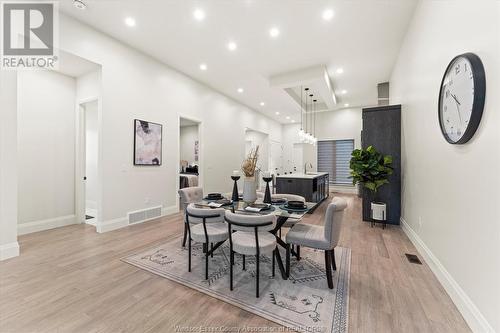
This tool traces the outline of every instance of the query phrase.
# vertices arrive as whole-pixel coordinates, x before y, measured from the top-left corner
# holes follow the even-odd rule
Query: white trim
[[[48,219],[29,222],[23,223],[18,223],[18,235],[22,235],[51,229],[61,227],[78,223],[76,219],[76,215],[72,214],[72,215],[61,216],[59,217]]]
[[[425,260],[458,309],[473,332],[490,333],[494,333],[494,329],[489,323],[469,297],[456,281],[418,235],[410,226],[402,216],[400,219],[402,229]]]
[[[17,241],[16,242],[12,242],[7,244],[1,245],[0,246],[0,261],[6,260],[15,257],[19,256],[19,245]]]
[[[96,225],[96,229],[98,233],[102,233],[111,231],[123,228],[129,226],[128,217],[121,217],[123,218],[112,219],[114,220],[104,221]],[[175,214],[179,212],[178,206],[171,206],[162,208],[162,212],[160,216],[132,224],[135,225],[140,224],[146,222],[154,220],[170,215]]]

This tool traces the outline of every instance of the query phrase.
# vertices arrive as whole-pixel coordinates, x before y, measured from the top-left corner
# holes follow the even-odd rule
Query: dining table
[[[243,201],[234,201],[224,198],[225,199],[211,200],[205,197],[202,201],[195,203],[195,207],[208,209],[221,208],[232,211],[233,213],[247,215],[272,215],[276,217],[276,223],[274,228],[270,231],[276,238],[277,244],[285,250],[286,255],[284,264],[281,256],[280,251],[274,251],[277,264],[283,279],[287,280],[290,274],[290,254],[298,255],[281,237],[281,229],[286,222],[289,222],[288,225],[292,225],[300,220],[304,215],[312,210],[317,204],[313,202],[305,202],[305,207],[302,209],[291,209],[286,206],[284,202],[274,201],[266,207],[259,210],[252,206],[262,206],[262,200],[258,200],[254,203],[247,203]]]

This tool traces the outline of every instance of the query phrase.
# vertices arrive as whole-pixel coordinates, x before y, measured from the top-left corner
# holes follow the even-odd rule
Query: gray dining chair
[[[270,231],[274,229],[275,219],[274,215],[246,215],[233,213],[230,211],[226,211],[225,216],[225,220],[228,224],[228,228],[230,248],[230,290],[233,290],[233,275],[234,253],[238,253],[242,255],[243,263],[243,270],[245,270],[245,255],[255,255],[256,271],[256,297],[259,298],[260,255],[272,255],[272,276],[275,277],[275,259],[277,248],[276,237]]]
[[[182,246],[185,247],[187,236],[187,230],[186,209],[189,204],[198,202],[202,201],[203,197],[203,189],[200,187],[188,187],[177,190],[180,197],[180,206],[183,211],[184,219],[183,217],[184,225],[184,231],[182,243]]]
[[[329,288],[333,289],[332,272],[332,265],[335,271],[336,266],[334,250],[338,243],[344,211],[347,206],[347,202],[341,198],[333,198],[332,202],[328,205],[324,221],[324,226],[315,225],[303,223],[299,223],[292,227],[286,236],[286,243],[299,246],[303,246],[315,249],[324,250],[325,256],[325,266],[327,279]]]
[[[188,262],[188,271],[191,272],[191,261],[192,241],[203,243],[203,251],[205,255],[205,279],[208,279],[208,261],[210,256],[213,256],[214,251],[228,239],[228,229],[226,224],[224,221],[225,209],[221,208],[213,209],[198,208],[192,203],[186,207],[186,213],[188,236],[188,253],[189,257]]]
[[[288,201],[301,201],[305,203],[306,201],[304,197],[299,195],[282,193],[283,194],[272,194],[271,196],[271,200],[281,199],[285,199]],[[283,225],[282,227],[286,228],[290,228],[297,223],[301,221],[301,219],[288,219]],[[299,254],[297,258],[300,259],[300,247],[298,251]],[[281,238],[281,228],[279,231],[279,235]]]

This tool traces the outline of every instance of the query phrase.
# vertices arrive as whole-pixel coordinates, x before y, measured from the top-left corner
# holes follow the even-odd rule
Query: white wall
[[[18,76],[18,205],[18,223],[22,225],[26,223],[37,223],[44,220],[65,220],[64,224],[74,222],[75,212],[75,98],[76,84],[75,79],[55,72],[47,71],[19,71]],[[33,231],[32,228],[24,230],[20,225],[20,233]]]
[[[403,225],[424,255],[474,331],[479,332],[500,331],[500,224],[498,213],[500,178],[500,111],[500,36],[499,32],[500,10],[498,1],[420,1],[410,26],[390,81],[392,103],[402,103],[402,211]],[[464,145],[451,145],[446,142],[441,133],[437,116],[439,88],[443,73],[453,57],[464,52],[475,52],[482,60],[486,70],[487,90],[486,102],[480,127],[471,141]]]
[[[186,126],[180,127],[180,160],[186,160],[190,165],[193,164],[199,165],[199,161],[195,161],[195,141],[199,140],[198,124],[191,126]]]
[[[86,196],[86,208],[93,210],[98,210],[98,183],[99,185],[98,173],[98,100],[90,102],[84,104],[85,114],[85,129],[86,127],[85,143],[86,147],[85,152],[85,162],[86,188],[85,192]]]
[[[19,255],[19,246],[17,240],[17,132],[17,79],[16,72],[12,71],[0,71],[0,260],[7,259]]]
[[[258,167],[263,171],[269,171],[269,135],[267,134],[252,130],[247,130],[245,134],[246,146],[245,153],[247,156],[251,149],[259,146],[259,158]]]
[[[230,191],[232,186],[230,176],[233,170],[238,169],[244,157],[245,137],[245,128],[249,127],[270,134],[270,139],[281,141],[281,125],[274,121],[226,97],[155,60],[133,49],[62,14],[60,18],[60,48],[101,65],[101,102],[100,111],[102,131],[101,139],[102,199],[102,213],[97,228],[100,232],[125,225],[127,212],[158,205],[162,205],[167,213],[176,210],[179,156],[178,155],[179,126],[178,115],[202,121],[200,144],[204,191]],[[159,167],[136,167],[132,166],[133,146],[133,118],[138,118],[163,124],[163,165]]]

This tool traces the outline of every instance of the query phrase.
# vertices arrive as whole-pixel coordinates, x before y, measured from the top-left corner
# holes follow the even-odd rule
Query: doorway
[[[95,226],[98,214],[98,196],[99,192],[98,161],[99,141],[98,132],[98,99],[93,99],[79,104],[80,113],[82,140],[81,162],[83,175],[82,202],[84,206],[83,222]]]
[[[201,138],[201,121],[191,118],[180,116],[179,119],[179,157],[178,174],[179,184],[177,188],[180,189],[187,187],[191,187],[202,186],[202,178],[201,180],[203,164],[202,163]]]

